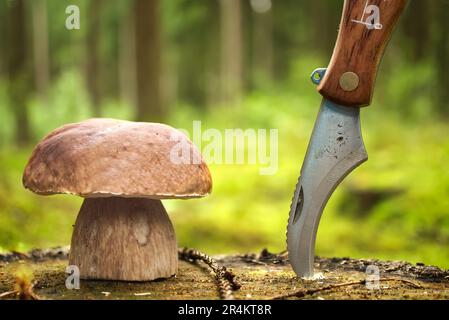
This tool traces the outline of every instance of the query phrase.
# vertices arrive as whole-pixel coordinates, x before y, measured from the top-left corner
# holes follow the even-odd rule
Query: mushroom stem
[[[152,199],[111,197],[112,198],[89,198],[85,199],[78,215],[73,233],[69,258],[69,264],[77,266],[83,279],[123,280],[128,281],[144,281],[173,276],[177,271],[177,245],[174,229],[161,201]]]

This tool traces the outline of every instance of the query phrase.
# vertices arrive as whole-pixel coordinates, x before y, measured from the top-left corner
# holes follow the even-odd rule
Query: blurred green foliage
[[[418,113],[416,117],[405,117],[395,109],[394,103],[399,101],[376,95],[373,106],[362,111],[363,132],[370,159],[353,173],[333,195],[324,213],[317,240],[317,254],[328,256],[372,257],[426,262],[449,267],[449,254],[447,248],[449,241],[449,171],[447,167],[449,156],[449,124],[445,121]],[[212,253],[235,252],[258,250],[264,247],[277,251],[285,250],[285,230],[291,197],[299,172],[320,100],[308,78],[309,68],[319,62],[309,58],[297,62],[292,73],[294,87],[254,93],[247,96],[240,107],[231,106],[212,108],[205,114],[188,105],[178,106],[168,123],[176,127],[192,130],[192,120],[201,120],[203,129],[214,128],[221,130],[231,127],[244,128],[279,128],[279,168],[277,174],[270,176],[259,175],[259,167],[248,165],[210,165],[215,187],[208,198],[194,200],[164,201],[174,222],[180,246],[192,246]],[[70,243],[71,228],[82,200],[72,196],[41,197],[24,190],[21,184],[21,174],[32,148],[20,149],[10,146],[2,148],[0,156],[0,244],[3,250],[12,249],[22,250]],[[86,104],[79,77],[75,73],[69,72],[62,76],[56,84],[51,99],[53,106],[32,101],[33,128],[41,136],[61,124],[89,117],[89,110],[78,109]],[[404,70],[392,79],[382,76],[381,81],[387,81],[386,87],[395,86],[393,92],[403,92],[404,100],[413,93],[414,87],[409,87],[408,70]],[[125,106],[117,104],[105,105],[109,117],[130,118]],[[380,193],[380,199],[366,205],[363,200],[365,192]],[[3,126],[2,136],[11,136],[11,128]],[[410,105],[412,111],[414,103],[425,105],[428,101],[416,101]],[[2,103],[2,115],[7,110]]]
[[[261,176],[257,165],[210,165],[214,185],[212,195],[204,199],[163,201],[174,222],[180,246],[192,246],[210,253],[257,251],[264,247],[274,251],[286,250],[285,232],[291,199],[321,99],[310,82],[309,75],[314,68],[328,65],[341,7],[336,1],[321,2],[286,0],[273,2],[273,45],[275,49],[274,74],[266,81],[258,76],[250,63],[256,54],[247,40],[244,44],[246,63],[246,87],[240,103],[219,103],[209,97],[218,68],[217,21],[218,2],[177,0],[163,2],[164,60],[172,73],[176,69],[176,94],[166,106],[170,112],[165,122],[175,127],[192,130],[192,120],[201,120],[203,129],[250,128],[279,128],[279,168],[275,175]],[[435,101],[438,64],[432,52],[419,58],[419,51],[412,48],[428,37],[409,38],[405,35],[414,21],[412,13],[411,24],[402,24],[389,47],[380,71],[372,107],[362,109],[362,129],[370,159],[353,173],[334,194],[324,212],[317,239],[317,254],[325,256],[343,256],[409,260],[449,267],[449,123],[447,119],[448,101]],[[68,244],[82,199],[72,196],[38,196],[22,188],[22,173],[34,143],[58,126],[92,117],[93,109],[85,79],[85,48],[82,42],[87,32],[85,28],[69,34],[61,28],[66,17],[60,14],[68,4],[75,3],[83,10],[89,5],[89,0],[48,1],[51,83],[45,100],[32,93],[27,102],[32,142],[19,148],[15,142],[14,102],[8,100],[8,79],[1,56],[4,45],[0,47],[0,250],[19,250]],[[132,100],[119,97],[117,80],[121,25],[130,9],[124,2],[117,1],[102,10],[100,47],[101,65],[101,110],[104,117],[134,120],[135,109]],[[246,0],[242,12],[248,24],[254,19]],[[0,2],[0,18],[5,15],[5,2]],[[251,26],[245,26],[245,34],[251,34]]]

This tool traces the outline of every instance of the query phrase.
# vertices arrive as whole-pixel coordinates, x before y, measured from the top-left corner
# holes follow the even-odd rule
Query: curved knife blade
[[[346,176],[357,167],[368,159],[361,133],[360,124],[360,108],[343,107],[324,98],[319,112],[301,171],[300,177],[293,197],[287,230],[287,245],[290,261],[296,274],[301,277],[312,277],[314,272],[313,267],[316,235],[319,222],[324,208],[333,191]]]

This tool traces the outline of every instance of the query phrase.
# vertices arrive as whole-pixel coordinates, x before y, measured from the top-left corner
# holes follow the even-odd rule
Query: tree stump
[[[214,257],[208,261],[216,267],[215,272],[197,256],[188,256],[192,251],[180,251],[179,271],[176,276],[163,280],[143,282],[107,281],[80,280],[80,290],[70,290],[65,287],[68,248],[59,248],[46,250],[33,250],[28,253],[13,253],[0,255],[0,295],[1,299],[34,298],[25,292],[18,292],[17,288],[24,287],[24,280],[17,276],[17,271],[26,268],[32,276],[30,290],[36,299],[219,299],[225,297],[219,289],[221,282],[231,279],[230,272],[226,275],[227,270],[232,272],[240,286],[229,286],[231,292],[228,298],[243,299],[449,299],[449,272],[436,267],[419,264],[414,265],[406,262],[390,262],[386,261],[343,258],[315,258],[315,269],[323,275],[315,280],[298,279],[292,271],[286,254],[273,254],[265,250],[258,254],[250,254]],[[379,283],[372,273],[367,273],[367,269],[379,271]],[[225,277],[217,277],[217,272]]]

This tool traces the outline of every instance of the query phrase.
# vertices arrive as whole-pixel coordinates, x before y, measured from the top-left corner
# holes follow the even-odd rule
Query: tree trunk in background
[[[310,39],[314,44],[313,48],[315,48],[326,57],[331,57],[336,41],[338,35],[338,31],[343,5],[343,1],[308,1],[307,3],[306,10],[310,12],[309,23],[310,26],[305,26],[315,31],[311,32],[314,36]],[[307,8],[310,4],[311,5],[310,9]]]
[[[435,15],[435,30],[436,38],[435,44],[436,62],[435,66],[436,70],[437,78],[435,82],[437,89],[436,102],[439,112],[444,115],[449,116],[449,42],[449,36],[448,32],[449,28],[449,2],[438,1],[437,3]]]
[[[162,106],[161,73],[161,43],[159,12],[159,0],[154,0],[150,1],[144,0],[135,0],[135,4],[134,8],[135,12],[136,65],[137,77],[137,106],[136,119],[140,121],[162,121],[164,118],[164,111]]]
[[[243,63],[242,40],[242,25],[241,0],[220,0],[220,24],[221,28],[220,32],[221,44],[221,97],[223,103],[239,103],[243,90]]]
[[[89,3],[89,7],[87,13],[87,19],[88,26],[86,38],[87,59],[86,70],[86,82],[92,106],[93,115],[96,117],[101,117],[101,100],[100,71],[99,46],[101,37],[100,36],[100,16],[102,5],[102,0],[91,0]]]
[[[271,83],[273,78],[273,58],[274,54],[273,41],[273,20],[271,0],[252,0],[253,28],[253,44],[252,53],[253,67],[252,65],[253,73],[253,82],[257,88],[258,87]]]
[[[137,85],[136,72],[136,55],[135,28],[133,16],[134,15],[127,11],[125,19],[122,20],[120,24],[119,45],[119,75],[120,97],[121,101],[129,104],[134,107],[137,103],[136,90]]]
[[[15,128],[16,132],[15,136],[17,144],[22,145],[27,144],[31,138],[27,104],[28,96],[31,89],[31,84],[30,73],[28,69],[27,42],[27,21],[25,4],[25,0],[15,0],[9,2],[8,11],[8,24],[7,29],[8,45],[7,49],[8,53],[8,61],[9,91],[9,102],[13,112],[15,121]]]
[[[430,36],[430,27],[431,25],[429,19],[429,1],[421,1],[411,1],[404,15],[404,21],[403,25],[404,29],[404,33],[410,42],[412,54],[412,58],[416,63],[426,57],[426,53],[428,53],[428,48]]]
[[[7,36],[6,32],[7,28],[6,24],[7,22],[7,15],[8,13],[6,9],[6,4],[8,4],[4,2],[0,2],[0,36],[6,40],[7,40]],[[0,78],[2,78],[7,72],[7,58],[6,54],[7,48],[7,41],[0,41]]]
[[[49,84],[49,46],[48,35],[47,12],[47,4],[46,0],[34,0],[32,3],[33,29],[33,47],[34,69],[34,79],[37,92],[42,100],[47,101],[47,92]]]

